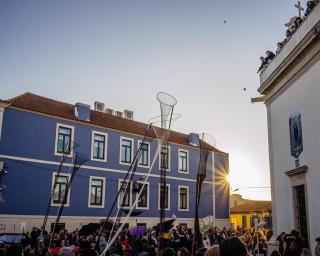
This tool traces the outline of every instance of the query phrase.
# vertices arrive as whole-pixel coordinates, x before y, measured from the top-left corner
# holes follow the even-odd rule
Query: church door
[[[305,193],[305,185],[294,186],[294,197],[295,217],[295,223],[296,227],[300,232],[302,236],[306,241],[306,245],[308,245],[308,232],[307,217]]]

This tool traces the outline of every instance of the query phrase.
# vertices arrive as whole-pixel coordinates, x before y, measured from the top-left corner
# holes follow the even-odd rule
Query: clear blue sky
[[[269,171],[267,141],[266,110],[263,104],[250,104],[250,98],[258,95],[256,90],[260,84],[256,72],[259,65],[259,58],[267,49],[275,50],[277,42],[284,38],[285,29],[284,24],[297,12],[294,7],[295,1],[290,0],[218,0],[205,1],[201,0],[122,0],[108,1],[54,0],[50,1],[0,0],[0,98],[4,99],[13,97],[26,91],[72,103],[80,101],[91,105],[96,100],[105,102],[107,107],[119,110],[130,109],[134,111],[136,120],[147,122],[150,118],[159,114],[159,107],[154,97],[158,91],[168,91],[178,99],[176,112],[184,115],[175,123],[175,129],[184,132],[207,132],[216,137],[219,148],[230,153],[230,170],[233,189],[240,188],[240,193],[251,198],[269,198],[269,192],[262,189],[251,189],[242,187],[269,186]]]

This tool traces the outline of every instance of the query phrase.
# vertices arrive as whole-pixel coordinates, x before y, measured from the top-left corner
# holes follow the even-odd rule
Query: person
[[[302,252],[303,244],[304,243],[298,231],[296,230],[292,230],[290,234],[285,236],[284,239],[287,245],[285,249],[284,256],[300,256]]]
[[[268,63],[267,63],[266,59],[262,56],[260,57],[261,63],[261,64],[257,72],[258,73],[267,66]]]
[[[219,248],[220,250],[220,256],[247,256],[248,254],[245,244],[237,237],[233,236],[222,241]]]
[[[277,54],[279,54],[283,47],[284,46],[282,42],[278,42],[277,45],[276,55]]]
[[[175,256],[175,252],[173,248],[168,247],[164,249],[162,253],[162,256]]]
[[[178,249],[177,256],[190,256],[190,254],[187,248],[183,247],[182,247]]]
[[[195,256],[204,256],[205,252],[206,254],[207,248],[203,247],[202,247],[198,249],[197,249],[195,253]]]
[[[58,256],[74,256],[75,254],[73,253],[74,247],[75,246],[71,246],[69,247],[62,247],[59,252]]]
[[[209,247],[204,256],[219,256],[220,254],[219,250],[219,246],[217,245],[213,245],[215,246],[211,246],[210,249]]]
[[[276,250],[272,251],[273,252],[269,255],[272,256],[281,256],[280,253]]]
[[[275,55],[272,51],[266,51],[266,53],[267,57],[265,59],[268,64],[274,59]]]
[[[18,246],[10,246],[7,250],[5,254],[7,256],[21,256],[22,252],[21,248]]]
[[[277,237],[277,241],[279,242],[279,252],[281,256],[285,255],[284,254],[285,249],[286,245],[284,239],[284,237],[287,235],[285,234],[287,233],[283,232]]]
[[[129,256],[131,252],[131,248],[129,238],[127,234],[122,234],[120,240],[120,244],[122,248],[122,251],[123,255],[128,256]]]
[[[316,240],[317,244],[315,248],[315,254],[316,256],[320,256],[320,237],[318,237],[319,238],[316,238],[315,242]]]
[[[286,36],[286,37],[283,43],[285,44],[291,39],[292,35],[292,33],[290,29],[287,29],[285,34]]]
[[[313,0],[309,0],[307,3],[307,7],[305,13],[305,17],[307,17],[316,5],[316,4]]]

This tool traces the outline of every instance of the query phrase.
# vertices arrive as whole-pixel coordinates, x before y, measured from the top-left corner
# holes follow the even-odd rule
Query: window
[[[56,133],[55,152],[55,154],[59,155],[66,154],[67,156],[71,156],[72,154],[72,144],[74,136],[74,127],[66,125],[61,124],[57,124]]]
[[[250,217],[251,223],[250,222],[251,228],[258,227],[258,225],[260,222],[260,217],[258,216],[254,216],[256,215]]]
[[[106,161],[107,159],[106,155],[107,135],[108,134],[104,133],[93,131],[92,134],[92,154],[91,158],[92,160],[101,161]]]
[[[104,203],[105,185],[105,178],[103,177],[98,177],[90,176],[90,179],[89,184],[90,182],[89,189],[89,203],[88,207],[98,208],[102,208],[104,207]]]
[[[159,184],[158,199],[158,208],[160,211],[161,205],[161,199],[160,197],[162,189],[164,188],[164,206],[165,210],[170,210],[170,184],[166,184],[166,187],[165,188]]]
[[[179,153],[179,172],[184,173],[188,173],[189,169],[188,158],[188,151],[184,150],[181,150],[180,148]]]
[[[149,207],[149,183],[146,182],[140,196],[138,200],[137,207],[135,208],[140,209],[148,209]],[[139,183],[139,190],[137,194],[138,197],[138,194],[141,190],[143,186],[143,183]]]
[[[125,138],[121,137],[121,143],[120,162],[123,164],[131,164],[133,156],[133,139]]]
[[[129,182],[120,181],[119,184],[120,196],[119,195],[118,207],[121,208],[130,207],[132,203],[132,184]]]
[[[67,190],[68,183],[70,178],[70,175],[68,174],[61,174],[57,175],[57,173],[54,173],[52,179],[53,194],[52,199],[52,205],[54,206],[58,206],[61,204],[65,204],[65,206],[68,206],[69,202],[69,200],[70,190],[68,194],[66,194]]]
[[[149,151],[150,144],[145,142],[144,143],[140,142],[139,141],[139,145],[141,145],[140,149],[141,151],[139,162],[139,166],[146,167],[150,166],[149,165],[150,153],[149,155],[150,149]]]
[[[170,147],[168,146],[162,146],[160,151],[160,155],[159,160],[160,158],[159,164],[159,168],[162,169],[166,169],[168,171],[170,168]]]
[[[185,211],[189,210],[189,187],[185,186],[180,186],[178,187],[179,193],[179,211]]]
[[[242,218],[242,228],[246,229],[247,227],[247,219],[246,215],[243,215]]]

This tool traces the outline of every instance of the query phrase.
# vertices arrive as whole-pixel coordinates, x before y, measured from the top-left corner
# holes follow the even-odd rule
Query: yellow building
[[[241,204],[235,206],[230,209],[230,221],[234,228],[252,228],[259,224],[265,223],[266,228],[272,228],[272,218],[271,201],[259,201],[249,200]]]

